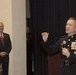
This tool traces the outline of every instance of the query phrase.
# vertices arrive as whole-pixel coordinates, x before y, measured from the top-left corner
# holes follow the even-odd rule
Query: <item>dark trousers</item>
[[[9,63],[9,56],[4,56],[6,57],[0,57],[0,62],[2,65],[2,75],[8,75]]]
[[[69,66],[68,67],[64,65],[61,66],[61,70],[60,75],[76,75],[76,64],[73,64]]]
[[[3,72],[2,70],[2,75],[8,75],[8,71],[9,63],[7,62],[3,62],[2,60],[2,66]]]

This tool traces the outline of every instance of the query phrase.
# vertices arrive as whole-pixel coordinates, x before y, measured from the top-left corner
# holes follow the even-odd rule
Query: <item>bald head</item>
[[[71,17],[67,20],[73,20],[76,27],[76,18],[75,17]]]
[[[4,29],[4,25],[1,21],[0,23],[0,33],[2,33]]]

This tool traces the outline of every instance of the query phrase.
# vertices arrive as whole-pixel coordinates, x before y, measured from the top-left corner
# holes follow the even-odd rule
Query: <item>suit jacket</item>
[[[4,44],[2,44],[1,38],[0,41],[0,52],[4,52],[3,51],[8,53],[8,55],[7,55],[3,57],[0,56],[0,62],[3,61],[8,62],[9,60],[9,54],[11,50],[12,49],[11,42],[9,34],[5,33],[3,33],[4,39]]]

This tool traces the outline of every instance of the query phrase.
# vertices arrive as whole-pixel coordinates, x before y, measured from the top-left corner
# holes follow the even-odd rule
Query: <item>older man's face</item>
[[[66,24],[66,33],[69,34],[74,34],[76,31],[76,24],[75,20],[68,20]]]
[[[4,29],[4,26],[1,22],[0,24],[0,33],[2,33]]]

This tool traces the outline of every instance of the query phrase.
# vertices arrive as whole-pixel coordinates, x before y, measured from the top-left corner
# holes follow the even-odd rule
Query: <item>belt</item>
[[[70,64],[69,60],[63,60],[63,64],[66,66],[70,66]]]

